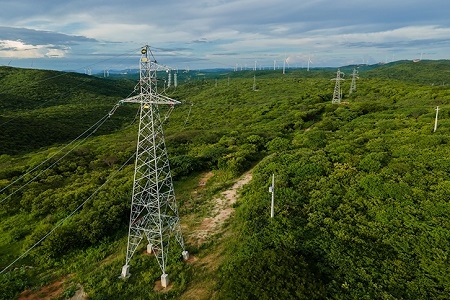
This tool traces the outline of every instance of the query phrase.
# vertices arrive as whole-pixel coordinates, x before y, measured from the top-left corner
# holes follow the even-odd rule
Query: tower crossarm
[[[165,65],[161,65],[155,62],[152,62],[150,69],[150,71],[164,71],[168,72],[170,71],[174,71],[174,69]]]
[[[123,104],[124,103],[129,103],[150,104],[161,104],[172,105],[181,104],[181,102],[164,95],[158,94],[153,94],[149,95],[144,94],[140,94],[135,96],[120,100],[119,102]]]

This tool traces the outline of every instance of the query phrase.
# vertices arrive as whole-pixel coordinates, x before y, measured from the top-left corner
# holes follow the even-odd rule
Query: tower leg
[[[168,274],[162,274],[161,277],[161,283],[162,287],[166,288],[169,284],[169,281]]]
[[[128,278],[130,276],[129,269],[129,265],[124,265],[122,268],[121,276],[119,277],[124,278]]]

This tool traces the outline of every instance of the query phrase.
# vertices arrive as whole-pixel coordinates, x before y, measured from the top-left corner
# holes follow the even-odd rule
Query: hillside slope
[[[118,100],[126,97],[133,89],[135,83],[127,80],[114,81],[101,79],[81,74],[5,67],[0,67],[0,122],[2,133],[0,137],[0,154],[19,154],[45,147],[58,143],[69,142],[91,126],[107,113]],[[103,134],[122,127],[126,121],[122,118],[116,120],[115,124],[110,122],[96,134]],[[122,117],[128,117],[135,114],[128,108],[119,112]]]
[[[164,127],[183,231],[193,261],[182,263],[177,246],[171,247],[168,271],[173,284],[167,291],[154,291],[153,287],[161,274],[156,261],[139,249],[131,261],[132,275],[127,281],[118,279],[125,256],[133,170],[132,156],[135,150],[137,124],[130,124],[135,113],[121,113],[122,105],[111,118],[111,122],[123,122],[121,129],[90,138],[48,170],[34,169],[39,163],[57,151],[58,147],[30,148],[23,155],[0,155],[0,189],[15,183],[0,193],[0,265],[2,269],[42,237],[79,205],[88,200],[78,212],[26,256],[0,277],[0,298],[13,299],[26,289],[31,293],[61,281],[61,297],[71,296],[81,286],[91,299],[169,298],[226,299],[347,299],[445,299],[450,291],[450,263],[447,254],[450,250],[449,191],[448,137],[450,130],[450,96],[448,87],[417,84],[409,81],[360,75],[355,92],[348,96],[349,81],[342,83],[345,104],[330,104],[334,85],[327,70],[322,75],[305,76],[302,72],[260,74],[253,91],[254,77],[250,72],[239,78],[212,80],[195,80],[166,91],[168,95],[186,103],[175,108]],[[220,209],[217,201],[247,170],[252,170],[252,180],[242,188],[233,207],[234,211],[225,222],[214,225],[215,234],[204,237],[198,234],[207,219],[214,220]],[[270,218],[270,195],[267,190],[275,173],[275,218]],[[436,106],[440,107],[437,131],[433,132]],[[15,191],[35,176],[33,182]],[[12,106],[6,113],[15,113]]]

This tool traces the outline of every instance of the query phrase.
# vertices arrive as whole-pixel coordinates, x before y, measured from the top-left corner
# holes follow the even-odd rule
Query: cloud
[[[0,14],[0,57],[64,57],[85,65],[120,54],[132,52],[146,44],[155,47],[154,53],[167,60],[167,64],[182,62],[203,63],[213,65],[219,62],[234,65],[238,61],[243,64],[266,60],[267,65],[283,59],[285,52],[290,57],[289,62],[307,61],[308,55],[315,55],[315,64],[338,64],[345,59],[350,60],[357,55],[366,57],[385,56],[387,51],[396,51],[396,58],[401,59],[425,49],[436,58],[448,58],[446,47],[450,46],[450,19],[447,12],[448,0],[434,0],[430,3],[417,0],[402,1],[382,0],[373,1],[347,0],[334,1],[330,0],[281,0],[277,1],[241,0],[204,0],[188,1],[170,0],[149,2],[144,0],[90,0],[88,4],[85,0],[60,1],[46,0],[36,5],[34,0],[21,0],[3,2]]]
[[[15,57],[20,58],[40,58],[44,57],[40,47],[35,46],[26,44],[20,41],[2,40],[0,43],[0,57],[15,58]]]
[[[0,57],[9,58],[18,58],[22,59],[31,58],[61,58],[66,56],[74,46],[84,43],[92,43],[97,41],[94,39],[88,38],[81,36],[75,36],[53,32],[23,28],[19,28],[0,26]]]
[[[52,44],[56,45],[60,44],[67,45],[75,44],[85,42],[97,42],[97,40],[83,36],[71,35],[49,31],[38,30],[26,28],[20,28],[12,27],[0,26],[0,40],[19,40],[23,41],[28,44],[33,45],[39,45]]]
[[[49,44],[47,45],[33,45],[27,44],[19,40],[18,41],[4,40],[0,40],[0,57],[9,58],[21,58],[19,59],[32,58],[57,57],[60,58],[65,56],[68,50],[69,49],[59,49],[59,48]]]
[[[205,38],[201,38],[201,39],[194,40],[191,42],[195,44],[196,42],[197,44],[208,43],[208,40]]]

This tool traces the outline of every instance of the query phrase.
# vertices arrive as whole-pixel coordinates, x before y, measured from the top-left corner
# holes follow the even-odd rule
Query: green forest
[[[331,104],[337,69],[288,69],[284,75],[281,70],[194,72],[180,77],[178,86],[166,88],[162,79],[159,92],[180,101],[164,124],[165,138],[186,247],[192,257],[186,262],[182,261],[180,247],[173,241],[169,250],[168,272],[172,283],[164,290],[155,287],[162,274],[155,258],[145,254],[145,242],[132,258],[129,279],[118,278],[125,260],[138,126],[139,107],[135,104],[116,105],[132,93],[137,82],[134,78],[103,78],[73,73],[0,67],[0,273],[0,299],[69,299],[81,291],[90,299],[448,299],[450,292],[450,156],[450,86],[450,61],[401,61],[382,65],[341,67],[346,77],[341,83],[342,104]],[[204,237],[204,224],[218,214],[217,201],[248,173],[252,179],[237,190],[237,200],[231,204],[229,217],[222,220]],[[349,93],[352,68],[359,68],[356,91]],[[270,217],[272,173],[275,179],[274,198],[274,218]],[[163,117],[169,108],[160,106],[160,112]]]

